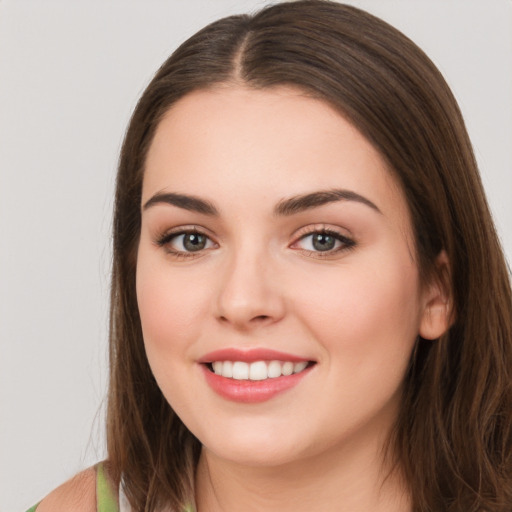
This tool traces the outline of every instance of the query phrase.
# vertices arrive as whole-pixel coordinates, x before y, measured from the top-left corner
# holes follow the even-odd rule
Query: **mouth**
[[[303,357],[267,349],[256,349],[242,350],[229,348],[209,353],[199,360],[206,381],[212,390],[223,398],[233,402],[239,402],[248,404],[265,402],[298,386],[318,363],[313,360],[309,360]]]
[[[299,385],[317,364],[317,362],[301,356],[265,348],[238,349],[233,347],[214,351],[205,355],[197,361],[202,369],[206,381],[212,390],[223,398],[233,402],[252,403],[265,402]]]
[[[218,376],[239,381],[262,381],[286,377],[301,373],[315,364],[315,361],[301,361],[261,360],[252,362],[224,360],[225,361],[217,360],[205,364],[209,371]]]

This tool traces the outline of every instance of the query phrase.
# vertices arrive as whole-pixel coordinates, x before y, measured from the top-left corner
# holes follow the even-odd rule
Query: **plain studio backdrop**
[[[137,99],[154,72],[177,45],[207,23],[230,14],[253,11],[269,3],[262,0],[70,1],[2,0],[0,10],[0,512],[23,511],[76,472],[104,458],[104,404],[107,376],[108,295],[111,252],[110,234],[113,187],[117,158],[126,125]],[[474,146],[492,209],[509,261],[512,255],[512,0],[355,0],[351,2],[391,22],[422,47],[443,72],[461,106]]]

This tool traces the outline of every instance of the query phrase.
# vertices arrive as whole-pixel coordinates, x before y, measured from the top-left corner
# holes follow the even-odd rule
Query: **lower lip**
[[[214,373],[205,365],[201,364],[206,380],[209,385],[216,393],[222,397],[235,402],[246,403],[258,403],[267,401],[276,396],[294,387],[308,374],[312,367],[310,366],[301,372],[288,376],[284,376],[257,381],[245,380],[237,380],[220,376]]]

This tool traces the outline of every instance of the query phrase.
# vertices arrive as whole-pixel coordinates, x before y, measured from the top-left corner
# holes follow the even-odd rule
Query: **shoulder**
[[[46,498],[44,498],[37,508],[37,512],[65,512],[72,510],[75,512],[96,512],[96,471],[94,467],[82,471],[49,494]]]

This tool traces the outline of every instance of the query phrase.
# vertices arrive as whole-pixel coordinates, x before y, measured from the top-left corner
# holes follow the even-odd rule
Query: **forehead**
[[[403,194],[379,153],[341,114],[325,102],[309,97],[295,88],[281,87],[259,90],[243,87],[223,86],[212,90],[200,90],[189,94],[172,106],[159,124],[147,156],[143,188],[143,201],[163,190],[201,194],[227,199],[246,195],[250,198],[259,196],[276,199],[291,195],[309,193],[312,189],[345,188],[368,195],[376,204],[391,200],[405,208]]]

